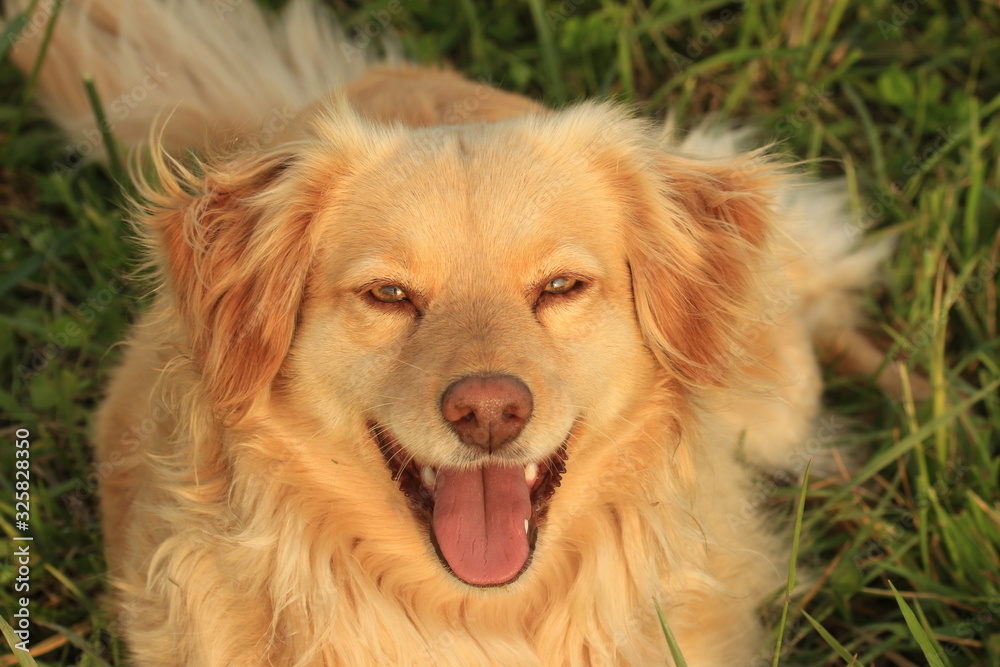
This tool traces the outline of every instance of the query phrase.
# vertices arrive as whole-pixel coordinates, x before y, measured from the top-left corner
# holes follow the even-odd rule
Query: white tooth
[[[436,474],[432,467],[426,466],[421,468],[421,479],[424,485],[428,487],[434,487],[436,483]]]
[[[530,463],[524,468],[526,482],[530,485],[534,482],[537,477],[538,473],[538,467],[536,463]]]
[[[526,519],[524,521],[524,526],[526,534],[528,534],[529,530],[529,521],[530,520]]]

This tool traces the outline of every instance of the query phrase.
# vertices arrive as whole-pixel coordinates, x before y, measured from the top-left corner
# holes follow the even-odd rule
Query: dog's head
[[[742,312],[752,296],[756,257],[767,236],[769,169],[746,157],[713,163],[670,154],[659,145],[648,126],[607,105],[585,105],[568,111],[489,125],[414,130],[370,125],[343,107],[305,121],[300,138],[231,160],[170,191],[154,216],[171,295],[185,325],[206,398],[232,423],[280,405],[328,436],[315,437],[331,449],[314,466],[381,463],[364,471],[374,485],[395,486],[394,497],[457,578],[476,587],[510,583],[528,568],[534,548],[557,518],[559,487],[586,484],[576,471],[602,464],[593,451],[618,447],[617,438],[658,389],[668,385],[679,400],[699,387],[725,381],[740,353]]]

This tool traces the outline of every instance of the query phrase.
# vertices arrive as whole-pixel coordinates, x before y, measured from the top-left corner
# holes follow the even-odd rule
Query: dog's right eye
[[[381,285],[370,290],[370,294],[378,301],[385,303],[395,303],[408,300],[406,292],[400,286],[388,284],[390,285]]]
[[[560,276],[548,282],[544,287],[543,291],[550,294],[566,294],[572,291],[578,286],[580,281],[575,278],[567,276]]]

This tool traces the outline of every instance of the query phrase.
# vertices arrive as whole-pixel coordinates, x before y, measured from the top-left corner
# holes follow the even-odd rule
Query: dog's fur
[[[134,328],[96,424],[105,538],[119,621],[136,665],[661,665],[670,655],[653,607],[657,600],[690,665],[747,665],[761,641],[758,607],[785,579],[787,538],[764,525],[745,464],[799,473],[817,452],[812,438],[822,388],[814,341],[875,359],[857,332],[852,292],[867,286],[883,250],[855,248],[839,188],[799,182],[763,153],[738,154],[734,133],[696,132],[680,143],[611,104],[586,103],[559,112],[441,70],[364,65],[322,13],[299,1],[270,26],[251,3],[212,3],[193,0],[70,0],[60,17],[39,83],[43,103],[73,138],[96,131],[77,75],[89,69],[106,104],[143,95],[112,128],[127,145],[139,144],[163,113],[157,140],[170,153],[193,147],[208,156],[192,168],[154,150],[155,175],[144,185],[135,223],[161,276],[154,304]],[[441,416],[442,395],[457,378],[514,375],[530,389],[535,411],[517,439],[493,455],[521,465],[548,461],[566,441],[566,472],[541,521],[532,560],[520,577],[505,586],[480,590],[450,575],[390,472],[374,431],[382,430],[422,466],[475,466],[488,456],[463,444]],[[410,300],[389,305],[371,300],[369,289],[388,284],[405,286]],[[585,287],[563,295],[543,291],[558,276],[580,277]],[[25,38],[14,53],[25,69],[34,61],[38,40]]]

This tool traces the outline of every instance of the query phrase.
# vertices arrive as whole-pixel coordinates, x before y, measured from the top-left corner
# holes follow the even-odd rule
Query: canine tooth
[[[537,477],[538,473],[538,467],[536,463],[530,463],[524,468],[526,482],[530,485],[534,482]]]
[[[421,468],[421,479],[424,485],[428,487],[433,487],[436,482],[436,474],[432,467],[426,466]]]
[[[524,526],[526,534],[528,534],[529,530],[529,521],[528,519],[524,519]]]

